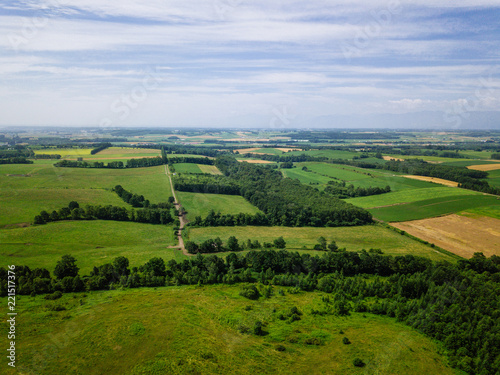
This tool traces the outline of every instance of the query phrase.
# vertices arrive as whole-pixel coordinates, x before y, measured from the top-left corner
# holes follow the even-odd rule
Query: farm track
[[[184,213],[179,215],[180,226],[177,235],[179,244],[175,247],[180,249],[184,255],[189,256],[193,256],[193,254],[188,253],[184,245],[184,242],[182,236],[182,232],[187,222],[186,214]],[[167,164],[165,167],[165,173],[169,179],[172,192],[172,196],[174,197],[174,204],[176,208],[179,212],[183,212],[182,207],[176,196],[172,180],[170,171]]]

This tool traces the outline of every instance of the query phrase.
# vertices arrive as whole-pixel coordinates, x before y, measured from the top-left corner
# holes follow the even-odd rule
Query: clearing
[[[470,217],[453,214],[447,216],[401,223],[392,223],[391,225],[408,233],[454,253],[465,258],[471,258],[475,252],[483,252],[485,256],[500,255],[500,220],[489,217]]]

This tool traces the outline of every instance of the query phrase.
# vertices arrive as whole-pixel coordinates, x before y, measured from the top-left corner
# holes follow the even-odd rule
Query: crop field
[[[345,201],[364,208],[374,208],[405,203],[415,202],[428,199],[445,197],[477,195],[481,195],[481,193],[459,188],[446,187],[442,187],[438,185],[434,185],[437,187],[416,189],[410,190],[410,189],[378,195],[346,199]]]
[[[48,154],[50,155],[59,154],[63,159],[72,157],[76,158],[77,157],[88,157],[92,156],[90,153],[93,148],[48,148],[46,149],[37,149],[33,150],[35,154]]]
[[[496,196],[482,195],[457,195],[431,199],[427,199],[401,205],[394,205],[386,207],[375,208],[369,209],[375,218],[388,222],[394,222],[416,220],[428,218],[455,213],[474,208],[486,206],[500,206],[500,202]]]
[[[254,206],[242,197],[234,195],[210,194],[183,192],[175,192],[181,204],[188,213],[187,217],[191,222],[197,216],[205,217],[211,210],[225,214],[247,213],[252,214],[259,212],[259,209]]]
[[[500,255],[500,220],[489,217],[471,217],[453,214],[446,216],[428,219],[399,223],[393,223],[392,225],[413,235],[454,253],[465,258],[471,258],[475,252],[482,252],[485,256]]]
[[[223,175],[215,165],[210,165],[198,164],[199,169],[204,173],[216,175]]]
[[[166,262],[170,259],[181,259],[185,256],[178,250],[167,248],[177,244],[173,234],[172,226],[143,224],[139,223],[106,221],[63,221],[25,228],[17,228],[0,230],[0,263],[4,265],[9,264],[26,265],[32,268],[41,267],[53,271],[56,264],[63,254],[71,254],[76,258],[82,274],[89,274],[93,266],[97,266],[111,262],[116,256],[125,256],[130,260],[131,266],[140,266],[153,257],[162,257]]]
[[[310,251],[318,243],[317,239],[322,236],[329,241],[334,240],[340,248],[345,248],[349,251],[358,251],[374,248],[381,249],[386,255],[398,255],[411,254],[417,256],[423,256],[435,260],[443,260],[454,261],[449,255],[438,252],[430,247],[412,239],[401,235],[381,225],[335,228],[302,228],[280,227],[256,227],[252,226],[242,227],[189,228],[189,237],[190,241],[201,242],[210,238],[220,237],[225,242],[230,236],[234,236],[242,243],[248,240],[257,240],[262,244],[266,242],[271,242],[282,235],[287,243],[286,248],[292,250],[308,249],[312,255],[319,253]]]
[[[491,164],[472,165],[467,167],[468,169],[472,169],[482,171],[490,171],[499,170],[500,168],[500,163],[489,163]]]
[[[199,174],[203,173],[202,171],[197,164],[189,163],[176,163],[174,166],[176,174],[177,173],[188,173]]]
[[[493,171],[488,171],[489,176],[488,177],[488,181],[491,185],[495,186],[500,187],[500,170],[495,170]]]
[[[285,155],[299,155],[303,154],[316,157],[326,157],[330,159],[346,159],[350,160],[355,156],[359,156],[359,153],[349,151],[335,150],[310,150],[306,151],[293,151]]]
[[[280,169],[284,176],[293,179],[298,179],[301,183],[306,184],[315,184],[326,185],[331,178],[315,173],[304,171],[300,168],[293,168],[291,169]]]
[[[452,187],[458,187],[459,183],[454,181],[447,180],[433,177],[421,176],[410,175],[406,175],[405,178],[415,179],[418,180],[425,181],[433,183],[447,186]]]
[[[392,318],[367,314],[356,313],[340,318],[330,315],[320,316],[310,314],[312,308],[319,309],[324,305],[320,298],[326,294],[318,292],[288,294],[288,288],[281,288],[285,295],[276,295],[253,302],[239,295],[242,286],[216,286],[198,287],[169,287],[68,294],[56,301],[46,301],[40,298],[24,297],[17,308],[24,323],[18,325],[19,334],[23,339],[18,349],[18,369],[5,369],[4,374],[30,373],[63,374],[188,374],[319,374],[326,373],[349,374],[431,374],[447,375],[457,374],[456,370],[449,368],[442,356],[439,344]],[[253,326],[257,320],[264,321],[265,336],[239,333],[238,326]],[[288,312],[294,306],[303,313],[301,320],[291,323],[277,319],[279,314]],[[364,368],[353,367],[353,360],[357,356],[367,364]],[[321,345],[308,345],[306,339],[313,339]],[[342,344],[343,337],[348,337],[351,345]],[[7,321],[2,321],[2,328],[7,330]],[[55,311],[57,306],[64,307],[64,311]]]

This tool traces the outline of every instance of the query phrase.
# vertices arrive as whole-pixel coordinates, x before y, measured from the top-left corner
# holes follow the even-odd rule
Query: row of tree
[[[112,144],[108,142],[104,143],[102,143],[95,146],[90,152],[91,155],[97,154],[97,153],[106,149],[113,146],[112,145]]]
[[[169,209],[173,208],[174,197],[169,197],[169,202],[162,202],[155,204],[151,204],[149,200],[144,198],[144,196],[142,195],[132,193],[126,190],[120,185],[116,185],[113,189],[122,200],[136,208],[149,208],[154,209],[158,208],[165,209]]]
[[[154,208],[147,208],[135,210],[130,210],[124,207],[112,206],[113,205],[101,206],[86,205],[82,209],[78,203],[73,201],[69,205],[58,210],[55,210],[50,213],[44,210],[40,212],[40,214],[35,216],[34,220],[34,224],[45,224],[49,222],[53,222],[65,220],[100,220],[127,221],[154,224],[161,224],[166,225],[174,222],[170,209]]]
[[[286,242],[282,236],[276,239],[271,243],[264,242],[262,246],[258,240],[251,241],[249,238],[246,243],[241,244],[235,236],[230,236],[225,245],[219,237],[212,239],[208,239],[200,243],[199,244],[193,241],[185,241],[185,247],[188,252],[192,254],[203,253],[234,252],[241,251],[247,249],[255,249],[263,247],[266,248],[273,248],[282,249],[286,248]]]
[[[121,161],[117,161],[109,162],[106,165],[104,162],[94,161],[96,162],[78,161],[63,160],[54,164],[55,167],[85,168],[108,168],[112,169],[133,168],[151,167],[154,166],[163,165],[164,163],[162,157],[154,157],[150,158],[146,158],[130,159],[125,163]]]
[[[33,164],[33,161],[29,160],[24,157],[10,157],[8,158],[0,158],[0,164]]]
[[[343,198],[360,197],[365,196],[378,195],[390,192],[391,190],[390,186],[386,186],[385,188],[377,187],[365,187],[367,188],[359,187],[355,187],[351,184],[347,185],[345,181],[339,182],[331,180],[328,183],[324,190],[324,191],[342,199]]]

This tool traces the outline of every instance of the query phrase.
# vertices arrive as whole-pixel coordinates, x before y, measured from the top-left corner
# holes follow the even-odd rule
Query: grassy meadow
[[[374,248],[381,249],[386,255],[402,255],[409,254],[426,257],[438,261],[443,260],[454,261],[454,258],[447,254],[441,253],[427,245],[421,243],[380,225],[371,226],[328,228],[318,228],[268,227],[257,227],[253,226],[241,227],[193,228],[189,228],[189,239],[196,242],[201,242],[210,238],[220,237],[225,243],[230,236],[235,236],[241,244],[249,239],[261,242],[271,242],[282,235],[287,243],[286,248],[293,251],[304,249],[312,255],[317,255],[322,253],[312,250],[319,237],[323,236],[329,241],[334,240],[340,248],[345,248],[349,251],[358,251]]]
[[[44,225],[0,230],[0,264],[5,265],[9,264],[26,265],[33,269],[37,267],[46,268],[52,272],[57,262],[63,254],[72,254],[77,260],[81,275],[89,274],[93,266],[98,266],[112,261],[116,256],[124,256],[129,259],[131,266],[140,266],[153,257],[161,257],[166,261],[173,259],[181,260],[185,256],[178,250],[167,248],[177,244],[171,226],[154,225],[126,222],[104,221],[62,221]]]
[[[232,214],[245,213],[254,214],[260,211],[259,209],[240,196],[232,195],[195,193],[185,192],[176,192],[177,197],[184,208],[188,213],[187,216],[188,220],[193,220],[197,216],[205,217],[211,210],[225,214]]]
[[[17,328],[20,338],[17,349],[17,369],[4,368],[4,374],[114,374],[303,374],[434,374],[444,375],[459,374],[449,367],[441,354],[442,350],[437,343],[392,318],[358,313],[345,317],[311,315],[311,310],[325,308],[321,292],[289,294],[287,288],[281,288],[285,294],[252,301],[239,296],[240,286],[217,285],[200,287],[170,287],[67,294],[55,302],[26,296],[18,299],[17,310],[22,319]],[[303,313],[301,320],[291,323],[277,319],[280,313],[287,313],[294,306]],[[265,336],[257,336],[250,333],[240,333],[239,326],[252,327],[258,319],[264,323]],[[366,365],[362,369],[353,365],[354,358],[361,358]],[[307,339],[314,339],[319,345],[307,345]],[[349,337],[350,345],[342,344],[343,337]],[[4,320],[1,324],[6,331],[8,323]],[[6,305],[6,297],[1,302]]]

